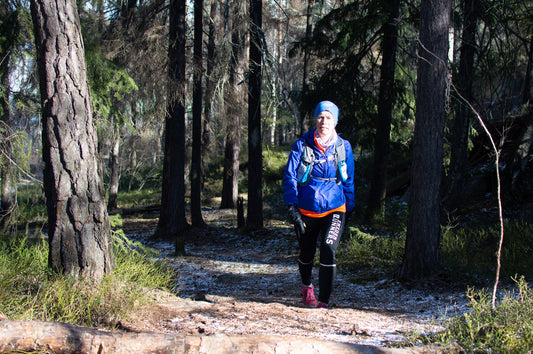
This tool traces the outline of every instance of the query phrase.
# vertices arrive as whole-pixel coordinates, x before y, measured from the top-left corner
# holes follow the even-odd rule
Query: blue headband
[[[319,114],[323,111],[327,111],[331,113],[333,116],[335,122],[335,126],[337,125],[338,121],[339,109],[333,102],[329,101],[322,101],[316,106],[314,114],[315,114],[315,120]]]

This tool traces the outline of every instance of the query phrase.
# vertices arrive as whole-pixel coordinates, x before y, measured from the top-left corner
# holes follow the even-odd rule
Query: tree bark
[[[522,104],[528,107],[528,117],[525,129],[523,131],[516,149],[513,162],[512,186],[515,190],[518,185],[518,182],[522,173],[526,168],[528,163],[531,149],[533,145],[533,111],[531,108],[532,104],[531,99],[531,73],[533,66],[533,32],[530,36],[530,39],[528,53],[528,64],[527,64],[522,95]]]
[[[533,28],[530,34],[530,39],[528,51],[528,58],[524,82],[522,94],[522,104],[531,104],[530,99],[531,101],[531,72],[533,68]]]
[[[247,218],[246,225],[248,229],[257,230],[263,228],[263,209],[262,186],[262,160],[261,121],[261,97],[262,73],[262,0],[250,0],[250,44],[249,55],[250,67],[249,80],[248,103],[248,150],[249,155],[248,164],[248,195]]]
[[[226,121],[227,119],[226,134],[226,140],[224,158],[224,166],[221,208],[235,208],[238,196],[239,165],[239,161],[241,137],[241,123],[243,114],[244,98],[243,90],[239,77],[244,72],[243,68],[245,40],[246,35],[244,25],[246,24],[245,15],[245,10],[241,1],[234,1],[232,4],[233,11],[231,21],[231,52],[229,68],[227,89],[225,93]]]
[[[269,137],[268,141],[271,146],[275,146],[277,136],[276,132],[282,130],[282,123],[279,118],[281,110],[281,105],[277,102],[282,102],[279,99],[281,91],[281,81],[278,75],[271,82],[272,87],[271,91],[272,97],[276,98],[275,104],[270,104],[272,111],[271,123],[269,126],[270,130]],[[276,64],[280,69],[283,65],[283,61],[282,50],[283,52],[282,44],[284,39],[284,35],[282,25],[282,21],[278,21],[276,30],[277,34],[276,49]],[[278,145],[282,144],[279,138],[278,140]]]
[[[417,89],[412,171],[405,253],[399,274],[401,278],[416,279],[435,275],[439,268],[440,214],[440,194],[443,153],[443,140],[446,115],[447,89],[448,85],[447,74],[448,32],[450,20],[451,2],[447,0],[423,0],[421,4],[421,19],[419,41],[419,58],[417,76]]]
[[[214,96],[215,86],[215,80],[213,77],[214,69],[217,55],[216,52],[216,33],[215,20],[217,17],[217,8],[219,5],[216,1],[212,1],[210,7],[210,13],[208,27],[207,57],[206,60],[206,75],[204,107],[204,115],[202,141],[203,172],[207,171],[208,163],[214,154],[213,152],[211,120],[212,108],[213,107],[212,102]]]
[[[3,46],[0,49],[0,75],[1,79],[0,102],[0,182],[0,229],[7,225],[12,213],[13,203],[15,197],[12,191],[13,183],[12,184],[13,167],[11,162],[3,156],[12,157],[12,150],[10,134],[11,126],[10,122],[11,110],[9,100],[10,82],[9,78],[11,61],[9,53],[13,45],[11,36],[7,36]],[[13,16],[7,1],[0,2],[0,15],[4,21]]]
[[[186,24],[185,20],[186,10],[185,0],[171,0],[169,11],[170,21],[169,36],[169,72],[168,113],[165,124],[165,139],[161,207],[160,216],[157,229],[154,237],[169,240],[176,240],[178,245],[182,243],[177,241],[179,236],[187,227],[185,216],[185,85],[186,81],[185,74],[185,42]]]
[[[0,179],[1,186],[0,195],[0,229],[9,224],[8,220],[9,220],[12,213],[14,194],[12,190],[13,185],[12,180],[12,163],[8,159],[3,157],[2,155],[8,157],[12,156],[12,150],[10,133],[11,129],[10,120],[10,106],[7,97],[8,93],[0,95],[0,108],[1,112],[0,123]],[[7,68],[9,60],[6,58],[0,66],[0,75],[2,75],[2,91],[9,87],[9,72]],[[6,68],[4,72],[4,64]]]
[[[12,191],[12,187],[13,187],[11,175],[12,173],[10,163],[6,162],[2,167],[2,171],[0,171],[1,190],[0,207],[0,229],[10,224],[10,221],[9,221],[13,211],[13,201],[15,197],[14,193]],[[10,150],[9,142],[4,140],[0,147],[3,152],[7,154]]]
[[[224,154],[224,161],[223,184],[221,200],[221,208],[231,209],[235,208],[238,196],[239,163],[240,147],[240,123],[241,119],[237,116],[229,118],[231,128],[228,128]],[[229,109],[226,111],[230,112],[235,111],[235,109]],[[240,110],[238,107],[236,110]]]
[[[127,28],[132,24],[135,13],[137,9],[137,1],[135,0],[127,0],[125,5],[124,3],[123,5],[122,12],[122,20],[124,24],[125,27]]]
[[[327,341],[323,341],[318,339],[288,336],[262,335],[229,336],[222,334],[208,336],[192,335],[187,336],[157,333],[112,332],[76,326],[69,324],[53,322],[31,321],[14,321],[2,320],[0,324],[0,352],[26,352],[39,351],[66,354],[129,353],[143,354],[148,353],[300,353],[384,353],[382,348]]]
[[[308,79],[308,75],[310,63],[310,55],[307,43],[304,47],[303,66],[302,86],[302,90],[301,97],[305,97],[309,89]],[[313,125],[311,123],[312,119],[311,116],[308,112],[309,110],[305,108],[302,101],[300,101],[300,118],[299,122],[300,128],[300,135],[302,135],[306,132],[308,127]],[[312,35],[312,26],[311,22],[312,12],[313,0],[308,0],[307,6],[306,19],[306,31],[305,38],[306,42],[310,42]]]
[[[97,136],[93,121],[93,112],[87,78],[83,44],[76,4],[74,0],[43,1],[31,0],[31,10],[34,27],[42,109],[42,147],[45,166],[43,178],[48,214],[49,264],[52,269],[73,276],[87,276],[98,280],[106,273],[111,272],[115,266],[111,242],[111,231],[106,206],[101,167],[97,149]]]
[[[460,55],[459,69],[455,78],[456,87],[462,98],[458,99],[455,106],[455,116],[453,130],[451,149],[450,169],[446,193],[444,206],[448,214],[452,217],[457,214],[463,203],[465,173],[468,169],[468,144],[472,113],[470,107],[462,99],[472,102],[473,97],[472,88],[474,73],[474,60],[476,49],[476,42],[475,34],[477,30],[478,8],[479,5],[477,0],[463,0],[463,31]]]
[[[522,172],[526,170],[527,165],[531,156],[530,152],[533,145],[533,112],[529,112],[528,119],[524,130],[520,137],[519,143],[517,149],[515,153],[515,165],[513,171],[512,179],[513,185],[516,185]]]
[[[111,178],[109,186],[109,194],[107,207],[108,211],[115,210],[118,206],[118,195],[120,175],[119,153],[120,151],[120,137],[119,128],[115,126],[115,131],[112,137],[113,140],[112,145],[110,161],[109,165],[110,169]]]
[[[378,113],[375,140],[374,159],[371,182],[368,199],[367,212],[366,217],[367,221],[383,221],[385,214],[385,201],[387,189],[387,168],[389,156],[390,135],[392,118],[392,108],[395,100],[394,87],[394,81],[396,58],[398,29],[399,25],[400,0],[383,1],[384,11],[388,11],[388,20],[383,26],[382,57],[380,84],[378,102]]]
[[[203,0],[194,0],[194,40],[193,69],[193,124],[191,171],[191,222],[193,226],[204,226],[201,207],[202,187],[202,97],[203,57],[202,53],[203,49]]]

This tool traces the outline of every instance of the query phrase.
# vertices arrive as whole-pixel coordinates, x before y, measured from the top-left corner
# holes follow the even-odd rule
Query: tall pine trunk
[[[421,12],[419,56],[417,76],[417,89],[412,171],[405,253],[399,274],[401,278],[414,279],[432,276],[439,270],[440,217],[440,194],[443,153],[444,128],[446,117],[447,90],[448,84],[447,75],[448,32],[450,20],[451,2],[447,0],[421,0]]]
[[[0,97],[0,155],[12,156],[12,149],[10,135],[11,128],[10,119],[11,110],[7,94],[2,94],[10,87],[9,78],[9,59],[6,53],[1,52],[4,59],[0,63],[0,69],[2,93]],[[12,212],[14,198],[12,178],[12,164],[8,159],[0,158],[0,230],[5,225],[9,224],[9,220]]]
[[[514,190],[519,186],[518,184],[519,178],[526,168],[529,161],[530,153],[533,143],[533,113],[531,109],[529,109],[527,122],[520,137],[518,145],[515,152],[513,163],[512,186]],[[533,33],[531,33],[528,51],[528,61],[524,81],[522,96],[522,104],[525,106],[531,106],[531,73],[533,66]]]
[[[221,208],[235,208],[237,204],[238,192],[239,168],[239,161],[242,123],[244,112],[243,108],[244,104],[244,90],[241,80],[244,71],[243,68],[245,40],[246,35],[245,30],[245,10],[241,2],[236,0],[232,3],[231,32],[231,50],[230,61],[228,71],[228,81],[225,92],[226,126],[226,139],[224,157],[223,188],[222,193]]]
[[[93,112],[87,78],[84,50],[76,2],[72,0],[31,0],[31,9],[34,27],[42,109],[44,179],[43,179],[48,213],[49,265],[53,270],[77,277],[82,276],[100,280],[104,274],[112,271],[115,265],[112,249],[111,232],[106,206],[101,167],[97,149],[97,136],[93,121]]]
[[[160,216],[157,229],[154,237],[171,240],[176,240],[177,252],[183,252],[183,243],[180,238],[181,233],[185,230],[187,225],[185,217],[185,81],[185,42],[186,24],[185,20],[186,6],[185,0],[171,0],[169,11],[169,47],[168,51],[169,61],[169,74],[168,111],[165,123],[165,137],[161,207]]]
[[[202,54],[203,42],[203,0],[194,0],[194,43],[193,66],[193,126],[191,170],[191,222],[193,226],[204,226],[201,208],[202,172],[202,99],[203,56]]]
[[[465,173],[468,169],[468,143],[472,112],[465,100],[471,103],[473,97],[472,88],[474,76],[474,59],[477,46],[475,42],[476,39],[475,34],[477,30],[478,6],[478,0],[463,0],[463,28],[460,55],[459,69],[455,78],[455,85],[462,98],[457,100],[455,107],[455,117],[451,139],[451,150],[450,169],[447,186],[444,207],[451,218],[456,215],[462,206],[463,202]]]
[[[383,26],[382,57],[380,84],[378,102],[378,114],[375,140],[374,159],[371,183],[368,199],[367,213],[366,217],[367,221],[383,221],[385,212],[385,204],[387,181],[387,169],[389,157],[390,134],[391,128],[393,104],[395,100],[394,85],[394,80],[396,60],[398,28],[400,21],[399,17],[400,7],[400,0],[383,1],[385,11],[389,11],[387,22]]]
[[[248,191],[247,228],[255,230],[263,228],[263,210],[262,187],[262,160],[261,121],[261,92],[262,76],[261,72],[262,64],[262,0],[250,0],[250,42],[249,57],[250,65],[249,80],[248,103],[248,148],[249,152],[248,167]]]
[[[310,63],[310,57],[309,50],[306,45],[304,48],[303,66],[302,89],[301,97],[305,97],[309,90],[308,77]],[[309,126],[312,126],[311,122],[312,118],[308,112],[309,110],[305,108],[302,101],[300,101],[300,113],[299,122],[300,128],[300,135],[303,135],[305,133]],[[307,6],[306,21],[306,31],[305,40],[308,41],[312,38],[312,25],[311,23],[313,0],[308,0]]]
[[[207,170],[207,164],[213,155],[212,138],[213,135],[211,125],[211,114],[213,105],[212,102],[214,96],[215,86],[215,81],[213,76],[216,58],[216,33],[215,20],[217,16],[217,8],[219,5],[217,1],[212,1],[210,7],[210,13],[208,27],[207,54],[206,63],[204,106],[204,114],[202,140],[203,172]]]
[[[12,149],[10,136],[11,124],[10,120],[11,110],[9,99],[10,83],[9,77],[10,71],[10,52],[14,44],[12,36],[7,36],[6,40],[0,48],[0,75],[1,79],[0,100],[0,192],[0,230],[5,225],[9,224],[9,220],[12,213],[13,203],[15,196],[12,189],[13,185],[13,166],[11,162],[1,156],[12,156]],[[2,19],[8,19],[8,17],[13,16],[7,1],[0,2],[0,15]]]

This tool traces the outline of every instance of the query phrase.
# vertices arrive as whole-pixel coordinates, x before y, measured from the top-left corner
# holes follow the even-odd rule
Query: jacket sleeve
[[[303,143],[300,138],[293,146],[289,155],[287,163],[285,167],[282,183],[284,190],[284,202],[289,206],[294,204],[298,205],[298,190],[297,175],[297,171],[300,161],[302,151]]]
[[[347,180],[343,184],[343,188],[346,199],[346,207],[348,212],[353,210],[355,206],[355,189],[354,185],[355,169],[355,165],[354,161],[353,152],[351,145],[348,140],[344,140],[346,155],[347,172],[348,176]]]

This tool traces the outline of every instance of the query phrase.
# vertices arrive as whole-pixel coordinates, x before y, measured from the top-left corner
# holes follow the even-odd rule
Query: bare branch
[[[497,190],[498,212],[500,227],[500,238],[497,253],[497,266],[492,296],[492,308],[495,309],[496,299],[496,295],[500,276],[501,266],[501,255],[504,236],[504,228],[502,207],[501,194],[501,185],[499,167],[499,161],[500,153],[491,134],[478,111],[473,106],[473,105],[462,96],[454,85],[452,84],[453,89],[463,102],[467,104],[474,114],[491,142],[492,148],[495,153],[495,166],[497,181]]]

